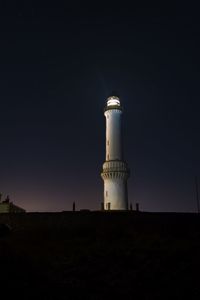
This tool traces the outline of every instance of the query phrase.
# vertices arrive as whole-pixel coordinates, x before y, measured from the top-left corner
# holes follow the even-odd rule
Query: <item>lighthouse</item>
[[[128,210],[128,201],[127,180],[129,176],[129,170],[127,164],[124,160],[123,154],[122,135],[122,128],[121,124],[122,120],[122,109],[119,97],[113,95],[109,97],[108,96],[104,112],[106,120],[106,159],[103,165],[103,169],[101,175],[104,182],[104,210]]]

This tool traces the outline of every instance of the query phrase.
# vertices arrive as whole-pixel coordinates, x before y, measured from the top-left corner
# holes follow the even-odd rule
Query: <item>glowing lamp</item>
[[[120,106],[120,101],[118,97],[116,96],[110,96],[107,100],[107,106]]]

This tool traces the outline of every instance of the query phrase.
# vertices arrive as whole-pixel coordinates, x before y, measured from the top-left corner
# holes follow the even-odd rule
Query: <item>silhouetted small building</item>
[[[13,204],[14,203],[10,201],[10,198],[8,194],[4,201],[3,199],[2,201],[2,193],[0,193],[0,213],[25,213],[26,211],[24,209]]]
[[[22,213],[26,212],[25,210],[15,205],[11,202],[1,202],[0,205],[0,213]]]

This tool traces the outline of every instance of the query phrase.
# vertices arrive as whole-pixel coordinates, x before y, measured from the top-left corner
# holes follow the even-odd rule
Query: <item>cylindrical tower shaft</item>
[[[104,114],[106,118],[106,160],[103,166],[103,171],[101,174],[102,178],[104,181],[104,210],[124,210],[128,209],[128,201],[127,184],[127,180],[129,176],[129,170],[126,164],[123,159],[122,134],[121,124],[122,110],[120,103],[119,98],[115,96],[112,96],[107,99],[107,102]]]
[[[122,150],[122,146],[121,127],[121,117],[122,113],[121,110],[115,109],[111,109],[113,110],[109,110],[105,111],[106,123],[106,161],[113,160],[121,160],[123,159]]]

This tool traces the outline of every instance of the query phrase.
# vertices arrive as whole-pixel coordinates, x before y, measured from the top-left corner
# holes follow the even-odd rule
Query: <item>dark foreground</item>
[[[46,213],[13,215],[13,216],[0,215],[0,223],[9,224],[13,229],[10,234],[0,235],[0,278],[1,290],[7,293],[6,299],[125,299],[199,299],[200,295],[200,216],[193,214],[163,214],[124,212],[119,213],[85,212],[50,213]]]

